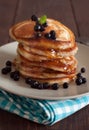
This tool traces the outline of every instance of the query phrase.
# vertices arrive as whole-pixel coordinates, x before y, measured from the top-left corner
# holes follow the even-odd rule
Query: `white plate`
[[[79,50],[76,56],[78,60],[78,68],[80,69],[81,67],[85,67],[86,69],[86,73],[84,75],[87,79],[87,83],[83,85],[79,86],[78,86],[74,83],[73,83],[68,86],[70,87],[66,89],[60,88],[57,90],[40,90],[31,88],[25,83],[24,79],[20,79],[20,81],[14,81],[10,79],[9,75],[5,75],[1,74],[1,71],[0,74],[0,87],[3,89],[8,91],[9,92],[19,95],[25,96],[30,98],[41,99],[57,100],[58,99],[66,99],[78,97],[84,95],[89,94],[89,62],[88,58],[89,54],[89,47],[84,45],[78,44],[79,48]],[[1,47],[0,48],[0,70],[5,66],[5,62],[8,60],[13,60],[15,58],[16,54],[17,42],[14,42],[10,43]]]

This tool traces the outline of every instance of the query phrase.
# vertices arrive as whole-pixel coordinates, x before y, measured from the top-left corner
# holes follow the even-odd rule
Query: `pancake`
[[[31,61],[30,59],[26,59],[26,58],[20,55],[18,55],[15,62],[17,62],[14,64],[20,65],[18,64],[22,64],[28,67],[35,66],[40,67],[38,68],[42,67],[51,69],[56,71],[67,72],[69,73],[77,67],[77,61],[73,56],[64,58],[63,60],[63,58],[52,60],[41,60],[40,62],[38,61]]]
[[[52,50],[50,49],[59,50],[57,51],[62,50],[69,49],[71,50],[75,45],[75,39],[74,35],[71,30],[70,30],[62,24],[61,23],[56,21],[57,20],[48,19],[47,22],[48,26],[46,28],[44,32],[42,32],[43,34],[49,32],[49,30],[53,29],[51,30],[55,29],[57,37],[56,40],[50,40],[43,37],[39,38],[37,38],[33,35],[35,34],[34,29],[34,25],[35,23],[30,20],[22,22],[13,26],[10,30],[9,32],[10,32],[11,37],[19,42],[20,42],[24,44],[29,46],[30,47],[36,48],[47,49]],[[77,53],[77,48],[78,50],[77,45],[75,48],[75,49]]]
[[[34,46],[28,46],[21,43],[20,42],[21,46],[20,44],[19,47],[20,49],[22,45],[24,47],[22,48],[28,52],[33,53],[38,55],[47,56],[47,58],[59,58],[60,56],[63,57],[65,56],[66,58],[66,56],[75,55],[78,49],[77,46],[76,42],[73,47],[70,47],[66,49],[55,49],[51,48],[51,49],[45,47],[47,46],[41,47],[37,46],[33,47]]]

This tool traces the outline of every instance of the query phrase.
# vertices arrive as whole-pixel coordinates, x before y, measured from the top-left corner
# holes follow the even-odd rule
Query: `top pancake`
[[[44,29],[46,30],[42,32],[43,36],[40,38],[36,38],[35,36],[34,25],[35,27],[35,22],[31,20],[24,21],[13,26],[10,30],[10,35],[14,40],[18,40],[17,41],[22,43],[30,47],[34,52],[33,48],[37,50],[41,50],[41,51],[43,50],[50,51],[50,53],[53,53],[52,49],[54,49],[54,52],[60,52],[59,51],[61,52],[62,50],[62,54],[61,53],[59,53],[60,56],[60,54],[62,55],[63,53],[65,56],[65,53],[69,51],[71,52],[71,50],[73,51],[71,55],[74,55],[77,51],[78,50],[77,46],[75,42],[75,38],[73,32],[68,28],[59,22],[55,20],[51,19],[47,19],[47,22],[48,26]],[[55,30],[56,34],[56,40],[50,40],[45,38],[44,35],[45,33],[49,33],[51,30]]]

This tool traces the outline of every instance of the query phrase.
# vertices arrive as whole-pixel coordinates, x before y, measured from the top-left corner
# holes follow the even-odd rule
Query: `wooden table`
[[[49,17],[59,20],[67,26],[74,32],[76,37],[82,36],[85,37],[89,37],[89,0],[0,0],[0,45],[4,45],[12,41],[10,37],[8,32],[10,27],[14,24],[16,23],[30,18],[32,14],[36,14],[37,16],[41,16],[44,14],[45,14]],[[24,130],[88,130],[89,128],[89,106],[86,107],[72,115],[65,119],[61,121],[50,127],[48,126],[44,126],[30,121],[22,118],[18,116],[7,112],[3,110],[0,110],[0,130]]]

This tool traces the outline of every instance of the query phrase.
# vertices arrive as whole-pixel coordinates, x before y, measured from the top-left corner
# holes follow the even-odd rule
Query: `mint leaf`
[[[44,15],[40,17],[39,22],[41,24],[42,24],[46,23],[47,17],[48,16]]]

